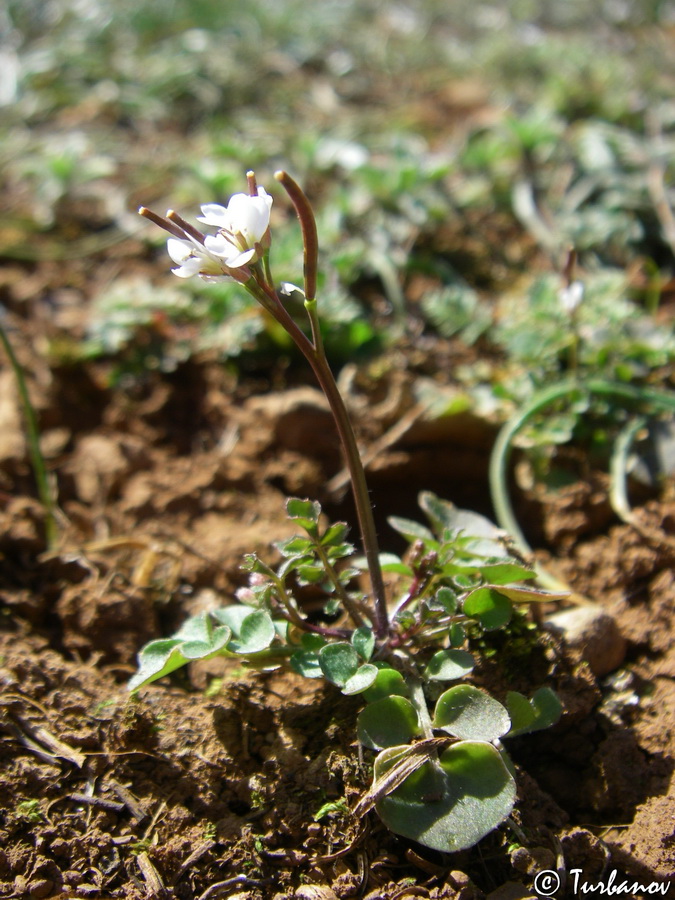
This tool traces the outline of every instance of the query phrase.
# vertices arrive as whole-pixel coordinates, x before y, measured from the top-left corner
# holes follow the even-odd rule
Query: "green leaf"
[[[353,695],[365,692],[369,688],[370,688],[376,679],[378,671],[377,667],[369,663],[365,663],[358,668],[355,674],[348,678],[341,692],[346,695]]]
[[[463,625],[454,622],[450,629],[449,640],[451,647],[459,647],[466,641],[466,631]]]
[[[320,544],[324,546],[343,543],[349,532],[349,526],[345,523],[340,522],[330,525],[320,539]]]
[[[569,592],[552,592],[536,588],[524,587],[520,587],[512,585],[499,585],[499,592],[510,599],[513,602],[552,602],[566,599],[569,595]]]
[[[461,679],[471,672],[475,665],[475,661],[472,655],[466,651],[459,649],[443,649],[434,654],[427,665],[424,674],[425,679],[433,681],[449,681]]]
[[[419,503],[439,537],[461,532],[468,537],[464,539],[474,554],[501,556],[507,555],[501,540],[501,531],[487,518],[475,512],[459,509],[449,502],[439,498],[431,492],[422,492],[419,496]]]
[[[304,564],[297,567],[297,573],[300,584],[315,584],[320,583],[326,580],[327,576],[326,572],[322,565],[318,564]]]
[[[312,551],[313,543],[310,538],[300,536],[296,536],[283,541],[275,542],[274,545],[285,557],[292,557],[297,555],[306,556]]]
[[[511,601],[504,594],[490,587],[483,586],[474,590],[465,598],[463,605],[463,612],[471,618],[477,619],[483,629],[487,631],[496,630],[505,626],[510,621],[512,613]]]
[[[244,560],[240,567],[244,571],[267,575],[266,576],[274,579],[276,576],[274,570],[260,560],[256,554],[246,554],[243,559]]]
[[[435,543],[434,536],[431,531],[424,526],[411,520],[395,516],[387,518],[388,522],[393,529],[404,536],[410,542],[417,540]]]
[[[345,686],[347,682],[356,672],[359,667],[359,658],[355,649],[349,644],[345,642],[338,642],[325,645],[319,652],[319,663],[324,674],[327,679],[341,688]]]
[[[480,573],[483,577],[484,581],[492,585],[504,585],[523,580],[532,579],[536,577],[536,572],[531,568],[515,563],[506,561],[502,563],[484,565],[480,567]]]
[[[360,712],[357,721],[357,733],[359,741],[365,746],[375,750],[406,743],[421,733],[418,716],[411,702],[402,696],[389,696],[368,704]]]
[[[333,561],[353,555],[355,551],[354,545],[348,542],[334,544],[326,548],[326,554],[329,560]]]
[[[277,568],[276,575],[277,579],[284,583],[289,572],[297,569],[301,566],[307,564],[311,564],[315,558],[313,554],[295,555],[283,559]]]
[[[318,652],[321,648],[327,644],[327,640],[320,634],[305,632],[300,636],[300,643],[303,649],[308,650],[314,650]]]
[[[419,506],[427,516],[436,534],[440,537],[444,529],[449,528],[454,529],[457,510],[454,504],[441,499],[430,491],[420,492],[418,499]]]
[[[300,518],[309,519],[313,523],[317,525],[321,511],[321,506],[317,501],[313,501],[306,499],[292,498],[288,498],[286,502],[286,510],[288,517],[293,519]]]
[[[217,655],[226,649],[232,635],[231,629],[225,625],[213,628],[208,613],[203,613],[188,620],[172,638],[153,641],[146,645],[138,655],[138,671],[129,682],[129,690],[135,690],[168,674],[196,659],[205,659]]]
[[[461,739],[493,742],[508,732],[511,726],[511,721],[504,706],[484,691],[467,684],[453,687],[441,694],[436,704],[433,721],[433,726]]]
[[[372,685],[364,694],[365,699],[369,703],[382,699],[391,695],[407,696],[409,692],[405,680],[399,671],[385,665],[378,668],[378,673],[375,680]]]
[[[318,653],[310,650],[298,650],[290,656],[290,666],[296,673],[304,677],[311,678],[318,678],[323,677],[323,672],[319,663]]]
[[[234,605],[217,609],[213,614],[219,621],[231,629],[234,637],[227,649],[242,655],[259,652],[269,647],[276,636],[276,629],[269,613],[264,610],[255,610],[245,605]]]
[[[516,797],[516,785],[500,754],[490,743],[463,741],[450,747],[440,755],[439,762],[426,762],[397,788],[376,804],[376,810],[389,830],[441,852],[454,852],[471,847],[505,820],[511,813]],[[392,747],[379,754],[374,763],[374,785],[402,760],[402,747]]]
[[[392,553],[380,553],[379,556],[380,563],[383,573],[391,573],[400,574],[413,577],[414,573],[411,567],[402,562],[401,558]]]
[[[446,586],[441,586],[436,593],[435,600],[442,605],[447,614],[452,615],[457,611],[457,606],[458,606],[456,594],[452,589]]]
[[[556,723],[559,719],[562,712],[562,704],[554,691],[547,687],[542,687],[535,692],[529,701],[523,695],[516,692],[509,692],[506,697],[506,704],[513,721],[513,726],[507,736],[509,737],[544,729]],[[525,702],[530,706],[533,715],[531,717],[525,708]]]
[[[321,511],[320,505],[317,501],[303,500],[296,498],[289,498],[286,503],[286,509],[288,517],[305,530],[314,539],[318,539],[319,533],[318,526],[318,522]]]
[[[509,736],[525,733],[529,730],[529,726],[535,721],[536,713],[528,698],[519,692],[509,691],[506,696],[506,705],[511,719],[512,725]]]
[[[367,661],[371,658],[375,644],[375,638],[372,628],[366,626],[362,626],[355,630],[352,636],[351,641],[352,645],[362,659]]]

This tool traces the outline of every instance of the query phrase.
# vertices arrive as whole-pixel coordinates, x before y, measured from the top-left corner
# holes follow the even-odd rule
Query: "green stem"
[[[517,545],[528,554],[532,551],[515,517],[508,492],[508,471],[511,455],[513,439],[530,418],[545,409],[555,401],[566,397],[571,400],[586,395],[620,400],[626,403],[646,406],[655,412],[675,412],[675,394],[662,390],[600,380],[591,380],[582,384],[576,379],[562,382],[536,394],[529,404],[503,426],[496,440],[490,460],[489,477],[493,504],[498,522],[515,540]],[[541,572],[540,580],[548,587],[559,589],[560,583],[547,573]]]
[[[0,322],[0,338],[16,378],[24,412],[29,452],[36,482],[39,498],[45,510],[45,530],[48,549],[54,549],[58,539],[58,529],[55,514],[55,502],[52,489],[39,442],[39,433],[35,411],[30,399],[22,367],[18,361],[3,325]]]
[[[365,622],[354,602],[342,584],[323,547],[318,542],[313,546],[319,558],[334,587],[336,592],[355,625],[358,627],[363,627]]]
[[[638,433],[647,423],[646,417],[638,416],[628,422],[615,441],[614,447],[610,462],[610,502],[615,513],[627,524],[634,525],[635,521],[628,498],[627,481],[627,474],[628,456],[633,443]]]
[[[424,694],[423,685],[422,681],[416,677],[408,676],[406,681],[410,690],[410,699],[417,712],[421,728],[426,739],[433,738],[433,728],[432,723]]]

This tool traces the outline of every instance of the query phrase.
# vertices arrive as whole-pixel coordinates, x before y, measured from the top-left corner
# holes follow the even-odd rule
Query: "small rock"
[[[599,606],[589,604],[574,607],[555,614],[546,619],[546,625],[561,636],[570,648],[578,652],[596,677],[601,677],[616,669],[622,664],[626,654],[627,644],[614,619],[606,610]]]
[[[327,885],[322,886],[318,885],[303,885],[296,890],[295,895],[296,900],[337,900],[337,897],[333,890]]]
[[[38,900],[48,896],[53,893],[54,883],[51,879],[44,878],[34,880],[29,883],[28,888],[30,895]]]
[[[511,863],[514,869],[520,873],[530,875],[536,874],[538,871],[555,869],[556,865],[555,855],[549,849],[542,847],[535,847],[531,848],[519,847],[511,854]]]

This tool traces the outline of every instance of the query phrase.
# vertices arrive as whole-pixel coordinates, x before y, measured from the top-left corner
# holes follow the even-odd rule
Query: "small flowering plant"
[[[347,695],[359,695],[365,702],[354,725],[360,746],[375,753],[372,784],[351,812],[360,817],[373,808],[392,831],[443,852],[469,848],[509,817],[516,799],[515,771],[502,740],[552,725],[560,715],[561,705],[549,687],[541,686],[530,698],[511,690],[500,701],[469,680],[478,663],[475,649],[485,634],[507,628],[517,605],[560,598],[530,585],[536,572],[508,552],[504,534],[483,517],[462,510],[426,491],[419,502],[429,524],[394,517],[389,522],[410,545],[403,557],[380,553],[364,472],[351,423],[323,349],[316,296],[318,242],[314,215],[305,194],[286,172],[275,175],[288,194],[300,219],[304,249],[304,303],[309,322],[309,335],[299,328],[284,304],[291,286],[275,287],[269,264],[271,198],[249,172],[247,194],[235,194],[226,206],[204,205],[197,220],[217,231],[205,235],[172,210],[164,218],[142,207],[140,213],[170,233],[167,248],[177,276],[239,282],[286,330],[306,358],[329,402],[350,474],[364,557],[357,556],[346,522],[327,523],[316,500],[289,498],[286,512],[299,533],[274,545],[281,561],[271,566],[253,553],[242,562],[250,583],[236,593],[239,601],[190,618],[173,636],[151,642],[139,653],[139,668],[129,685],[134,691],[194,660],[224,655],[261,670],[285,665],[306,678],[323,678]],[[298,594],[307,584],[324,593],[326,616],[317,620],[304,613]]]

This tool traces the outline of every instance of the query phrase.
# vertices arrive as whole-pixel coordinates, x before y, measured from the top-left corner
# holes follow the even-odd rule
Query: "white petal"
[[[273,200],[272,196],[267,193],[264,188],[259,186],[258,189],[258,194],[259,198],[263,199],[266,204],[268,209],[272,209],[271,208]]]
[[[255,248],[251,248],[238,254],[237,256],[228,260],[226,265],[230,268],[238,268],[245,265],[247,263],[254,257],[256,252]]]
[[[219,228],[224,228],[229,230],[230,220],[230,216],[227,209],[221,205],[217,204],[207,204],[201,206],[202,216],[196,218],[199,222]]]
[[[249,245],[260,241],[269,226],[271,204],[267,202],[269,198],[265,196],[252,197],[246,194],[234,194],[230,200],[227,208],[230,215],[232,232],[242,234]]]
[[[175,275],[181,278],[189,278],[199,274],[200,267],[200,260],[192,258],[187,260],[185,264],[177,268],[174,268],[170,271]]]
[[[187,241],[180,240],[175,238],[171,238],[167,240],[167,251],[173,262],[181,264],[187,259],[189,258],[192,252],[192,245]]]
[[[222,234],[216,235],[207,235],[205,238],[205,247],[209,254],[211,254],[226,261],[229,266],[229,259],[237,256],[241,251],[239,247],[235,245]]]

